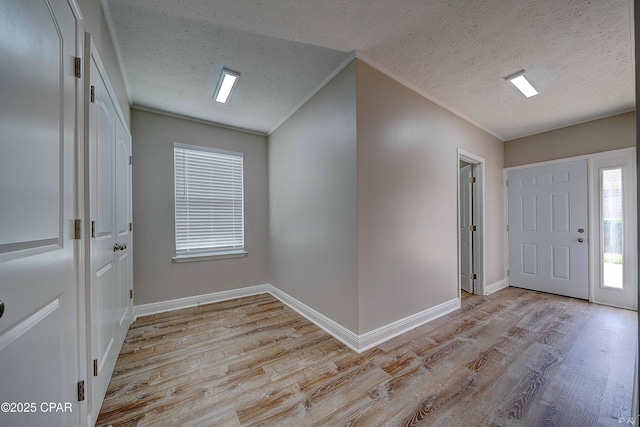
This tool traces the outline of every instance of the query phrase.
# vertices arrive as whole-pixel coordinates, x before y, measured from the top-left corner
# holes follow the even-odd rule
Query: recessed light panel
[[[240,75],[240,73],[228,70],[223,68],[218,84],[214,97],[217,102],[223,103],[227,102],[232,92],[236,85]]]
[[[509,81],[517,88],[528,98],[529,98],[540,93],[527,78],[525,75],[524,69],[504,79]]]

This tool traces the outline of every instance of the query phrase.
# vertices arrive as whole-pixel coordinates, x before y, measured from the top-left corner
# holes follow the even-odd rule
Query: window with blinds
[[[175,193],[175,219],[176,257],[182,256],[223,253],[244,250],[244,206],[243,183],[243,154],[239,153],[175,143],[174,149]]]

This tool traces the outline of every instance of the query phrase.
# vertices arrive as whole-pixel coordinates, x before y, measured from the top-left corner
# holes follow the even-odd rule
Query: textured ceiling
[[[413,0],[107,0],[132,92],[133,104],[261,132],[271,132],[354,51],[420,92],[504,140],[514,138],[634,109],[633,65],[630,24],[630,0],[461,0],[435,1]],[[241,79],[229,105],[216,104],[211,98],[222,66],[241,72]],[[542,92],[528,100],[502,78],[523,68]]]

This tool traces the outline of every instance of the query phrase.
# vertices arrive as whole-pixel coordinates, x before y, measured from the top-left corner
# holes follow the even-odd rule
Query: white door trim
[[[484,179],[485,159],[477,155],[459,148],[457,150],[456,168],[457,198],[457,224],[460,223],[460,190],[459,165],[461,160],[471,164],[475,165],[475,174],[477,186],[473,206],[474,221],[477,228],[475,237],[473,268],[477,276],[474,286],[474,294],[485,295],[485,260],[484,256],[485,248],[484,230],[485,226],[484,191]],[[459,225],[457,228],[457,247],[458,255],[457,259],[458,291],[458,297],[461,298],[461,284],[460,280],[461,270],[461,259],[460,236]]]

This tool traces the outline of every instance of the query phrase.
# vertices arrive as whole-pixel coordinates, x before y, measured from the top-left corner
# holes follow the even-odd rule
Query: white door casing
[[[76,4],[65,0],[17,1],[0,0],[0,91],[0,201],[0,299],[4,304],[4,313],[0,320],[0,402],[22,404],[22,412],[0,412],[1,426],[71,426],[80,424],[77,385],[79,380],[78,297],[81,246],[75,235],[74,219],[79,218],[75,154],[78,150],[77,100],[81,86],[75,74],[75,57],[80,57],[78,34],[80,23]],[[70,410],[53,413],[43,410],[42,402],[58,402]],[[25,403],[34,405],[24,412]]]
[[[514,286],[584,299],[588,299],[588,240],[589,236],[587,186],[587,160],[572,161],[525,168],[508,171],[508,236],[510,284]]]
[[[87,290],[87,339],[90,349],[88,357],[90,407],[89,414],[95,424],[121,347],[132,319],[132,300],[129,294],[132,290],[131,237],[131,168],[130,164],[131,138],[94,45],[87,34],[85,57],[88,58],[85,69],[86,77],[86,92],[92,95],[86,102],[87,123],[86,127],[88,147],[86,151],[87,177],[86,189],[88,226],[90,238],[88,247]]]
[[[473,206],[473,190],[471,181],[473,177],[473,165],[466,163],[460,167],[459,182],[460,186],[459,191],[459,202],[460,222],[459,226],[460,246],[460,278],[461,288],[467,292],[473,293],[473,236],[471,231]]]

